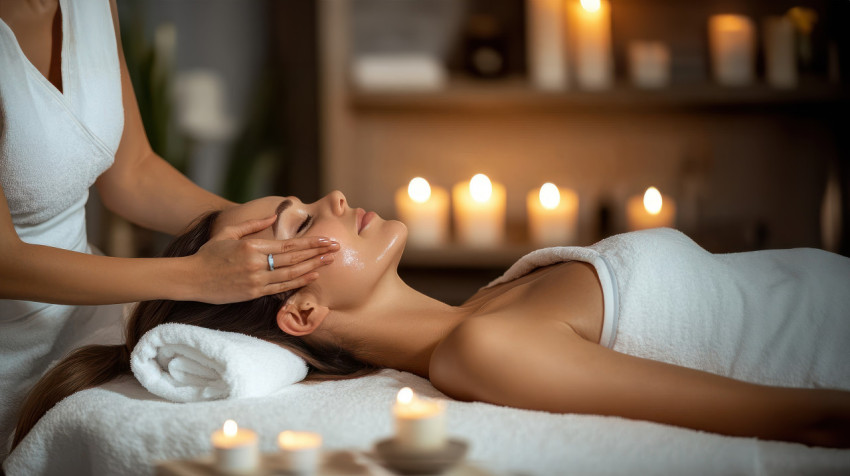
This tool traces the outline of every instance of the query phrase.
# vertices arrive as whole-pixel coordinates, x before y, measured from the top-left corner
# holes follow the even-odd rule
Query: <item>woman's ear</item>
[[[288,299],[279,310],[277,314],[277,323],[279,328],[287,334],[295,336],[301,336],[310,334],[319,327],[329,313],[329,307],[318,304],[315,294],[308,290],[302,289]]]

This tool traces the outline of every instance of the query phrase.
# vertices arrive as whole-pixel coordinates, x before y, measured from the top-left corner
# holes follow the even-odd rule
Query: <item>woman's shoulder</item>
[[[477,316],[466,319],[452,330],[437,346],[431,356],[429,368],[429,378],[434,386],[453,398],[461,400],[476,400],[475,390],[477,382],[483,379],[490,378],[495,370],[494,361],[510,342],[508,333],[504,322],[491,316]]]

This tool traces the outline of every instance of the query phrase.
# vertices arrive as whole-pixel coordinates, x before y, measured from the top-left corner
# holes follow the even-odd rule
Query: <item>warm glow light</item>
[[[594,12],[599,10],[601,6],[601,0],[581,0],[581,4],[583,8],[589,12]]]
[[[413,401],[414,394],[411,388],[405,387],[398,392],[397,397],[397,402],[404,405],[409,404]]]
[[[643,201],[646,211],[652,215],[657,215],[661,211],[662,207],[662,197],[658,189],[654,187],[650,187],[645,192]]]
[[[278,444],[281,449],[294,450],[298,450],[312,448],[320,447],[322,439],[320,435],[314,433],[302,432],[297,432],[288,430],[281,432],[278,436]]]
[[[483,174],[475,174],[470,181],[470,193],[472,197],[476,202],[483,203],[487,202],[490,198],[492,194],[492,185],[488,177]]]
[[[237,423],[233,420],[226,420],[223,426],[223,431],[224,435],[228,437],[232,437],[236,435],[238,431]]]
[[[298,439],[296,434],[292,431],[284,431],[279,434],[278,439],[279,446],[282,448],[291,448],[295,443]]]
[[[558,187],[552,183],[546,183],[540,187],[539,197],[541,204],[545,209],[553,210],[560,204],[560,193]]]
[[[425,203],[430,198],[431,192],[431,188],[427,180],[421,177],[416,177],[410,181],[408,188],[408,194],[412,200],[418,203]]]

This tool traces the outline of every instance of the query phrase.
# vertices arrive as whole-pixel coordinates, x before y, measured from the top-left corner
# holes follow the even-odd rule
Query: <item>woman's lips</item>
[[[362,209],[358,211],[358,216],[360,219],[360,224],[358,228],[358,234],[360,234],[377,215],[375,212],[361,213]]]

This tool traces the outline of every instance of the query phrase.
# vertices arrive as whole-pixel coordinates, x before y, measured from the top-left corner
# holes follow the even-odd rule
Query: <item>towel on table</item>
[[[188,402],[263,396],[271,394],[306,377],[307,366],[304,360],[290,351],[272,343],[246,335],[175,323],[161,324],[149,331],[138,342],[131,355],[131,368],[138,381],[150,392],[165,399],[178,402]]]

